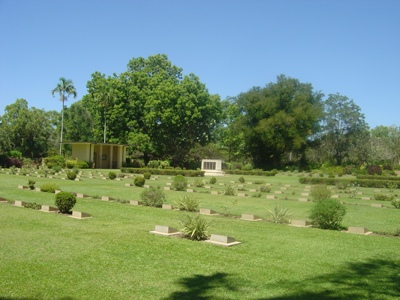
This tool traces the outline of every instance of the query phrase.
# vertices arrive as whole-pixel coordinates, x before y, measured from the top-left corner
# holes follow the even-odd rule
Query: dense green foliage
[[[75,180],[77,176],[78,175],[74,172],[72,171],[68,171],[70,172],[67,172],[67,178],[70,180]]]
[[[189,177],[193,177],[204,176],[204,171],[187,170],[173,169],[158,169],[138,168],[129,168],[123,167],[125,168],[121,168],[121,172],[124,173],[131,173],[140,174],[149,173],[155,175],[166,175],[175,176],[180,175]]]
[[[41,192],[54,193],[55,193],[56,190],[60,190],[59,186],[57,184],[53,183],[45,183],[40,186],[40,188]]]
[[[317,201],[329,199],[330,198],[332,194],[330,189],[326,188],[328,187],[324,185],[316,185],[318,186],[314,186],[311,190],[311,196],[313,200],[313,201]]]
[[[160,187],[154,188],[156,187],[151,187],[147,189],[146,189],[140,194],[141,202],[144,206],[161,207],[164,203],[166,199],[166,197],[164,192]]]
[[[187,179],[183,176],[182,175],[178,175],[173,178],[173,181],[172,186],[175,190],[179,191],[183,191],[187,189],[187,185],[188,185]]]
[[[317,201],[312,209],[311,209],[309,217],[311,220],[314,226],[322,229],[339,230],[341,227],[341,223],[346,213],[346,209],[344,205],[340,204],[340,202],[335,199],[326,199]]]
[[[108,173],[108,178],[112,180],[114,180],[117,176],[117,174],[116,173],[111,171],[111,172]]]
[[[76,203],[76,196],[69,192],[61,192],[55,195],[55,204],[61,213],[69,213]]]
[[[238,96],[237,102],[242,113],[237,120],[241,125],[241,129],[244,134],[246,149],[250,154],[256,167],[260,167],[264,169],[280,167],[285,161],[300,157],[305,151],[307,144],[307,139],[312,135],[318,133],[319,123],[322,116],[322,93],[313,91],[312,84],[302,83],[295,79],[281,75],[277,77],[277,82],[267,84],[264,88],[256,87]]]
[[[136,176],[134,179],[134,185],[138,187],[143,187],[145,183],[145,178],[142,176]]]

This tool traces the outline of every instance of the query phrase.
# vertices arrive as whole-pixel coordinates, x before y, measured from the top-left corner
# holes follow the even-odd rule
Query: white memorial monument
[[[201,163],[201,170],[204,171],[205,171],[205,176],[223,176],[224,174],[222,170],[222,162],[224,162],[220,159],[203,159]]]

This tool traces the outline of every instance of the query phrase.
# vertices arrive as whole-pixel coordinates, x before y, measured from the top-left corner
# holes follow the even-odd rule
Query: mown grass
[[[250,222],[231,217],[204,217],[212,222],[208,232],[232,236],[243,244],[229,248],[224,248],[200,242],[157,236],[148,233],[158,224],[180,228],[179,220],[188,213],[151,208],[85,198],[79,199],[74,209],[90,213],[94,218],[78,220],[59,215],[5,205],[0,205],[1,226],[0,231],[0,299],[241,299],[397,299],[400,292],[400,260],[398,254],[400,239],[382,236],[364,236],[307,228],[298,228],[264,222]],[[261,180],[271,183],[274,189],[290,183],[290,191],[295,193],[290,200],[283,200],[289,194],[278,195],[275,201],[262,198],[210,195],[207,189],[194,188],[197,192],[190,195],[199,199],[203,206],[221,212],[222,206],[230,206],[232,214],[253,213],[266,217],[268,210],[279,204],[289,208],[296,218],[306,218],[312,203],[302,203],[297,200],[305,187],[298,185],[296,176],[280,175],[273,178],[247,177],[246,182]],[[142,188],[123,186],[127,182],[133,183],[133,179],[118,181],[84,178],[78,182],[57,179],[35,178],[37,187],[46,182],[57,182],[62,190],[129,200],[139,199]],[[394,230],[399,224],[400,210],[373,208],[369,206],[347,205],[348,211],[345,222],[351,226],[363,226],[373,230],[379,228]],[[27,184],[27,177],[0,174],[0,196],[9,199],[54,205],[55,194],[16,189],[18,185]],[[171,180],[161,176],[155,182],[148,180],[146,184],[163,187]],[[239,176],[219,178],[214,189],[224,190],[218,183],[236,181]],[[183,192],[166,191],[169,203],[173,203]],[[344,201],[352,200],[342,197]]]

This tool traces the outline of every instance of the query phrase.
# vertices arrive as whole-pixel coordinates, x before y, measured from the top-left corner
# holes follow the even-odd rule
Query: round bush
[[[72,193],[66,192],[61,192],[57,194],[56,193],[56,197],[55,204],[58,208],[61,213],[69,213],[76,203],[76,197]]]
[[[143,175],[144,178],[146,179],[150,179],[151,175],[151,173],[147,172],[146,171]]]
[[[342,226],[340,224],[344,217],[346,212],[346,208],[335,199],[328,199],[324,200],[318,201],[315,205],[311,210],[309,216],[314,226],[323,229],[339,230]]]
[[[115,172],[109,172],[108,176],[110,180],[111,179],[112,180],[116,178],[117,176]]]
[[[70,180],[75,180],[77,175],[75,174],[77,173],[70,171],[72,172],[67,172],[67,178]]]
[[[187,182],[186,178],[182,175],[178,175],[174,177],[173,184],[173,188],[177,190],[177,191],[181,191],[186,190],[187,186]]]
[[[245,181],[244,177],[239,177],[239,179],[238,179],[241,184],[242,182],[242,185]]]
[[[143,187],[145,183],[145,178],[142,176],[138,176],[134,178],[134,185],[138,187]]]
[[[217,180],[215,177],[211,177],[209,184],[210,182],[210,184],[214,184],[218,181]]]

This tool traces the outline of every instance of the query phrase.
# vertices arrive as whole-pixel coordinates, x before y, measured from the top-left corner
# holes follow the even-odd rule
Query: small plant
[[[314,226],[323,229],[339,230],[341,227],[340,223],[343,219],[346,212],[346,208],[335,199],[327,199],[321,200],[316,202],[315,206],[311,210],[309,216]]]
[[[187,216],[180,220],[180,223],[183,227],[182,231],[188,239],[199,241],[208,239],[208,234],[207,230],[210,225],[210,221],[205,220],[204,218],[199,215],[191,217],[192,216]]]
[[[400,209],[400,201],[398,200],[393,199],[391,202],[391,204],[395,207],[393,208]]]
[[[254,183],[255,184],[260,185],[258,184],[263,184],[266,182],[263,180],[255,180]]]
[[[149,178],[150,180],[151,174],[152,173],[147,172],[146,171],[143,175],[144,178],[148,180]]]
[[[71,171],[69,172],[67,172],[67,178],[70,180],[75,180],[77,176],[75,172]]]
[[[142,201],[143,206],[162,207],[162,203],[163,205],[166,199],[164,191],[160,189],[160,187],[156,188],[152,187],[148,189],[146,189],[142,192],[140,196]]]
[[[218,181],[217,180],[215,177],[211,177],[210,181],[209,182],[210,184],[214,184]]]
[[[109,172],[108,176],[110,180],[114,180],[117,176],[118,175],[114,172],[113,171]]]
[[[180,210],[188,211],[191,212],[195,212],[199,210],[199,206],[200,204],[198,200],[193,198],[194,197],[186,196],[186,195],[184,196],[179,198],[179,200],[176,204],[177,208]]]
[[[204,187],[205,183],[203,179],[201,178],[196,178],[193,184],[194,186],[199,187]]]
[[[32,180],[29,180],[28,183],[28,185],[31,190],[35,189],[35,186],[36,182]]]
[[[260,192],[256,193],[251,196],[255,198],[260,198],[262,195],[262,193]]]
[[[16,169],[17,169],[14,165],[10,167],[9,170],[11,174],[15,175],[16,173]]]
[[[239,177],[238,181],[243,184],[245,181],[244,177]]]
[[[331,196],[331,190],[328,189],[327,186],[323,185],[316,185],[318,186],[314,186],[311,190],[311,196],[315,202],[316,201],[325,200],[330,198]]]
[[[224,195],[231,196],[235,196],[236,194],[236,188],[234,186],[230,185],[226,186],[224,193]]]
[[[389,194],[377,193],[375,194],[374,195],[374,199],[380,201],[392,201],[394,199],[394,195]]]
[[[61,213],[69,213],[76,203],[76,197],[74,194],[67,192],[61,192],[57,194],[56,193],[56,197],[55,204]]]
[[[272,210],[268,210],[269,214],[269,216],[268,221],[279,224],[287,224],[290,222],[290,218],[291,214],[290,214],[288,209],[278,206],[279,207],[274,207],[274,209]]]
[[[221,207],[223,211],[222,214],[224,216],[231,216],[231,208],[228,206],[223,206]],[[237,204],[237,200],[233,200],[231,201],[232,205],[232,206],[236,206]]]
[[[55,193],[56,190],[60,190],[59,186],[53,183],[46,183],[41,186],[40,185],[40,189],[42,192]]]
[[[61,171],[62,167],[58,165],[54,165],[51,169],[58,173],[59,172]]]
[[[41,205],[36,203],[28,203],[23,207],[36,210],[40,210],[41,209]]]
[[[395,183],[389,183],[391,182],[387,183],[387,186],[391,194],[392,193],[393,193],[396,188],[397,190],[398,185]]]
[[[145,183],[145,178],[142,176],[138,176],[134,178],[134,185],[138,187],[143,187]]]
[[[271,191],[271,188],[269,186],[263,185],[261,186],[260,186],[259,190],[261,191],[259,192],[266,193],[267,193]]]
[[[182,175],[178,175],[174,177],[173,184],[173,188],[178,191],[181,191],[186,190],[187,186],[187,179]]]

